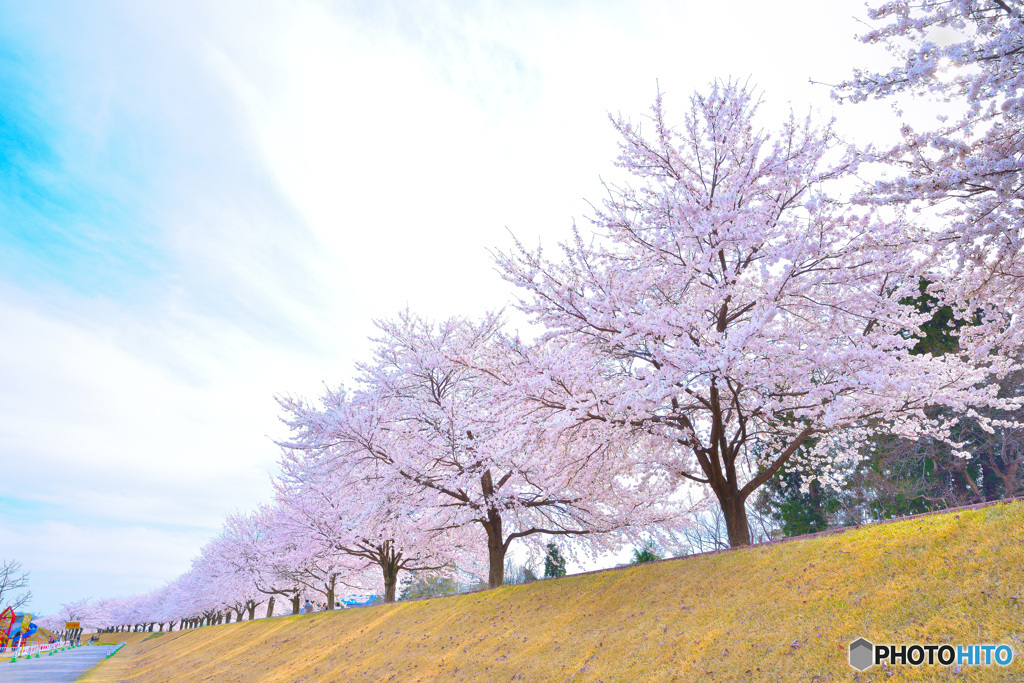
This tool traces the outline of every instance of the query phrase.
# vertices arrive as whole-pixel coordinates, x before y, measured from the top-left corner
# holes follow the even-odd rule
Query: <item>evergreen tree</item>
[[[639,549],[634,549],[632,558],[629,564],[638,564],[660,560],[661,556],[656,551],[656,547],[650,542],[649,542]]]
[[[806,491],[802,490],[804,480],[800,473],[793,471],[784,471],[768,485],[757,503],[758,508],[769,516],[779,524],[784,536],[791,537],[824,531],[830,526],[830,516],[839,510],[839,493],[822,486],[817,480],[810,480]]]
[[[546,552],[544,578],[555,578],[566,576],[565,560],[554,543],[548,543]]]

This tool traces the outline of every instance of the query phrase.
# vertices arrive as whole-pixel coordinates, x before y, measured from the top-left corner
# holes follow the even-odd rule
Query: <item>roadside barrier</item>
[[[69,649],[75,646],[69,641],[57,641],[59,642],[33,645],[25,645],[17,647],[7,647],[0,649],[0,653],[4,656],[11,655],[10,663],[16,662],[19,657],[24,658],[39,658],[44,651],[47,655],[51,655],[55,652]]]
[[[119,651],[123,647],[126,645],[126,640],[121,643],[110,650],[107,654],[105,658],[108,659]]]

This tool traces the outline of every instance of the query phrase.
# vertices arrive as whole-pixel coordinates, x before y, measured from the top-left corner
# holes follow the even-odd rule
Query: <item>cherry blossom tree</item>
[[[175,588],[173,584],[167,584],[149,593],[149,600],[150,606],[148,612],[149,617],[158,627],[158,632],[163,632],[165,625],[168,632],[173,631],[180,618],[181,614],[175,603]]]
[[[899,144],[872,155],[889,168],[859,199],[877,205],[907,205],[931,215],[931,241],[945,250],[944,266],[958,271],[946,303],[984,303],[1005,314],[993,318],[1001,322],[984,330],[992,343],[1020,342],[1022,323],[1018,312],[1024,288],[1024,135],[1021,122],[1024,111],[1024,17],[1018,0],[925,0],[916,3],[888,2],[870,10],[870,17],[878,27],[862,36],[864,42],[885,45],[898,62],[888,73],[857,70],[852,79],[836,88],[835,96],[842,101],[858,102],[871,98],[890,99],[898,110],[911,95],[934,105],[939,115],[934,126],[922,131],[905,123]]]
[[[358,583],[362,569],[360,564],[334,547],[307,533],[305,529],[293,522],[286,511],[280,508],[275,511],[273,532],[271,537],[273,545],[272,554],[276,573],[287,585],[297,587],[296,600],[300,601],[315,596],[317,602],[323,602],[330,611],[334,609],[337,590],[342,587],[351,587]]]
[[[247,514],[241,513],[227,515],[221,537],[227,542],[222,547],[222,562],[232,567],[235,572],[248,576],[256,590],[268,596],[266,617],[273,617],[277,595],[290,600],[292,615],[300,612],[300,588],[297,582],[288,577],[288,570],[283,566],[276,535],[282,524],[280,508],[262,505],[255,512]]]
[[[417,487],[370,459],[336,449],[325,460],[323,451],[285,449],[280,462],[281,473],[276,482],[277,502],[282,512],[282,523],[297,537],[318,548],[315,552],[340,553],[364,562],[363,569],[379,568],[385,603],[394,602],[400,571],[442,570],[453,565],[461,547],[450,529],[437,528],[426,506],[417,505]],[[361,579],[373,584],[371,576],[361,571],[346,579],[348,585],[357,585]]]
[[[621,480],[632,475],[627,455],[584,440],[544,439],[544,433],[502,398],[511,380],[501,376],[502,364],[491,362],[504,346],[499,317],[491,315],[476,323],[457,317],[436,325],[406,312],[394,320],[377,323],[383,334],[376,342],[373,362],[361,365],[360,391],[328,391],[318,407],[296,399],[281,399],[293,437],[286,445],[298,451],[318,453],[322,462],[348,462],[366,472],[381,472],[376,481],[384,498],[396,485],[409,489],[431,530],[475,529],[484,531],[490,587],[502,586],[506,553],[514,540],[538,540],[541,534],[592,538],[594,543],[611,542],[614,533],[628,528],[628,513],[649,507],[639,498],[627,498],[628,505],[617,506],[616,494],[626,489]]]
[[[622,137],[617,165],[632,174],[632,185],[609,187],[609,197],[593,218],[598,234],[588,240],[576,229],[558,261],[522,247],[496,257],[505,278],[522,290],[521,309],[544,327],[548,354],[536,356],[532,372],[519,381],[523,400],[562,418],[566,428],[598,424],[610,439],[628,436],[681,480],[709,486],[723,511],[731,546],[751,543],[745,501],[784,466],[800,469],[827,484],[842,476],[841,461],[858,458],[856,446],[878,430],[914,437],[949,438],[949,425],[927,416],[924,409],[938,404],[960,410],[1001,403],[984,384],[986,377],[1009,366],[987,346],[984,366],[970,363],[966,353],[937,358],[912,355],[912,334],[927,318],[899,300],[917,295],[920,275],[936,266],[925,229],[908,221],[882,218],[832,202],[828,194],[854,167],[853,159],[837,143],[831,129],[791,115],[773,135],[755,124],[758,102],[746,85],[719,81],[691,98],[691,106],[678,131],[667,123],[659,94],[646,128],[619,117],[612,121]],[[940,273],[931,275],[937,291],[949,284]]]
[[[255,616],[255,609],[266,600],[266,595],[257,588],[258,573],[245,555],[239,553],[239,546],[228,529],[224,529],[220,535],[203,547],[200,555],[193,563],[193,568],[204,576],[207,583],[206,592],[213,597],[213,602],[229,611],[225,616],[230,622],[230,612],[234,612],[237,621],[242,621],[246,613],[251,621]]]
[[[48,615],[38,620],[39,625],[53,632],[63,632],[66,622],[80,622],[83,628],[96,627],[94,616],[95,611],[94,606],[90,604],[89,599],[80,599],[61,604],[60,608],[56,613]]]

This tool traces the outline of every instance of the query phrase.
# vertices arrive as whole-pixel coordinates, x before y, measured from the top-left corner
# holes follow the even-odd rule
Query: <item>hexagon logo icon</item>
[[[849,648],[849,662],[852,667],[860,671],[863,671],[872,666],[873,662],[874,647],[872,643],[863,638],[860,638],[850,643]]]

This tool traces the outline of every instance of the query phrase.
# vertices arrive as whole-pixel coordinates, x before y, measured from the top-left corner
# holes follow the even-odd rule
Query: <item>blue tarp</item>
[[[363,606],[371,604],[379,596],[373,595],[351,595],[342,599],[341,602],[348,606]]]

